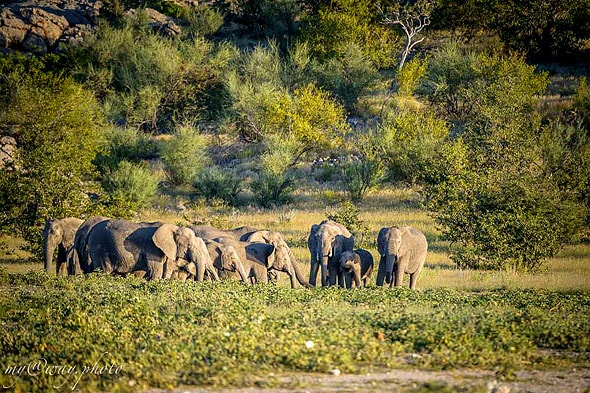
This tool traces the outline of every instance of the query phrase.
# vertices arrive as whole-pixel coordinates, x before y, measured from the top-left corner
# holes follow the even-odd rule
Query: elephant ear
[[[153,233],[152,239],[155,245],[165,254],[169,261],[175,261],[177,256],[177,245],[175,239],[175,232],[178,227],[174,225],[170,224],[163,224]]]
[[[257,261],[264,264],[268,268],[273,266],[276,258],[275,253],[275,248],[273,245],[264,243],[252,243],[246,246],[247,253],[253,257]]]
[[[378,250],[381,256],[384,257],[385,255],[385,248],[387,241],[386,237],[389,231],[389,228],[385,227],[380,230],[380,231],[378,235],[378,242],[377,240],[378,246]]]

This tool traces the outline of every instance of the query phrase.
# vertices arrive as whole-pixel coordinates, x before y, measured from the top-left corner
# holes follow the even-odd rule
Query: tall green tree
[[[437,183],[429,187],[430,207],[445,236],[456,247],[451,257],[461,266],[501,269],[510,268],[525,270],[539,268],[548,257],[553,256],[582,229],[585,208],[576,194],[568,190],[572,183],[564,184],[564,177],[551,175],[549,155],[541,153],[542,129],[535,107],[536,97],[544,92],[547,82],[546,75],[537,73],[519,57],[462,53],[452,49],[432,56],[428,77],[433,88],[430,98],[443,111],[452,109],[455,125],[454,131],[455,141],[449,148],[438,153],[446,168],[439,174]]]
[[[13,232],[35,242],[40,238],[39,226],[46,217],[60,218],[66,216],[83,214],[90,204],[86,192],[91,188],[88,182],[95,175],[92,160],[96,155],[101,134],[102,119],[99,106],[92,93],[71,79],[63,76],[43,73],[38,65],[24,64],[15,59],[3,58],[0,62],[0,90],[6,93],[0,104],[0,135],[14,137],[17,146],[15,159],[0,171],[0,230]]]

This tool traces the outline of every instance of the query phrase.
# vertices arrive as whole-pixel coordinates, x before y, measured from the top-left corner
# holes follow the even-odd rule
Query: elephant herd
[[[311,255],[309,280],[305,278],[293,253],[279,231],[261,230],[245,226],[227,230],[223,230],[208,226],[193,226],[185,227],[159,222],[145,222],[137,223],[125,220],[102,217],[93,217],[86,220],[70,217],[56,220],[47,220],[44,231],[45,270],[51,271],[54,253],[57,248],[56,273],[63,276],[92,273],[97,270],[116,275],[132,275],[149,279],[208,280],[215,281],[233,278],[240,280],[247,284],[262,283],[276,280],[278,272],[286,273],[290,277],[291,288],[295,288],[297,282],[304,287],[315,287],[319,271],[322,286],[338,285],[347,288],[365,286],[371,277],[374,265],[373,257],[369,251],[354,247],[354,237],[344,226],[334,221],[326,220],[311,227],[308,239],[308,247]],[[424,264],[427,252],[427,240],[421,232],[411,227],[387,227],[380,230],[377,241],[380,256],[376,285],[402,286],[404,273],[410,274],[410,288],[415,289],[417,279]]]

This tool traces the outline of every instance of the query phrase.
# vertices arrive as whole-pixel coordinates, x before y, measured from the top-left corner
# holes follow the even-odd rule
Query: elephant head
[[[290,278],[292,288],[296,288],[295,280],[299,281],[304,287],[311,287],[304,277],[294,256],[290,248],[285,241],[280,233],[276,231],[264,230],[256,230],[242,236],[241,240],[248,242],[265,243],[273,245],[275,248],[275,260],[272,266],[273,270],[284,272],[288,274]]]
[[[336,284],[336,279],[339,269],[338,263],[340,259],[342,252],[352,250],[354,246],[354,238],[346,228],[342,225],[333,221],[326,220],[318,225],[313,225],[310,231],[310,235],[308,239],[308,245],[311,255],[311,266],[309,284],[315,285],[318,269],[321,265],[321,276],[322,286],[332,285]]]
[[[355,282],[356,287],[360,287],[360,283],[361,277],[360,273],[361,271],[361,261],[359,255],[352,251],[346,251],[342,253],[339,261],[340,269],[352,276]]]
[[[213,264],[216,269],[221,272],[237,272],[244,283],[249,283],[247,274],[242,261],[239,256],[235,248],[231,245],[213,240],[207,239],[205,243],[210,256],[213,261]]]
[[[162,276],[169,279],[175,272],[182,269],[190,271],[191,263],[196,267],[195,278],[198,281],[203,281],[205,270],[212,274],[214,279],[218,279],[210,256],[203,240],[197,237],[191,229],[170,224],[161,224],[155,231],[152,236],[153,243],[166,256],[166,260]]]
[[[54,253],[57,247],[58,253],[55,272],[59,275],[67,275],[67,267],[66,262],[68,250],[72,247],[77,230],[84,221],[74,217],[69,217],[62,219],[47,219],[43,232],[44,246],[44,267],[47,272],[50,272]]]
[[[377,285],[382,286],[384,280],[392,286],[398,286],[402,285],[404,273],[410,273],[410,287],[414,290],[417,278],[424,264],[427,252],[427,242],[425,236],[419,231],[411,227],[387,227],[380,230],[377,241],[379,254],[381,259],[378,272],[377,281]]]

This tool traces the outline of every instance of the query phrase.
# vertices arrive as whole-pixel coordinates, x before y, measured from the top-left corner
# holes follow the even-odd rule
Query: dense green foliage
[[[236,282],[208,283],[157,281],[151,282],[98,275],[70,278],[51,278],[43,273],[2,276],[0,314],[4,326],[0,340],[4,365],[19,366],[44,358],[49,366],[77,366],[79,375],[49,375],[46,368],[36,376],[0,374],[4,386],[13,385],[17,391],[51,391],[56,385],[75,386],[83,391],[139,390],[149,387],[174,388],[182,384],[215,385],[251,385],[271,371],[327,371],[335,367],[347,373],[367,372],[371,367],[402,366],[405,355],[410,355],[414,364],[435,369],[474,367],[500,370],[505,375],[524,367],[568,364],[573,358],[556,356],[560,350],[575,354],[590,350],[590,327],[587,316],[590,311],[590,301],[586,292],[568,292],[496,289],[480,293],[460,292],[443,288],[413,292],[406,289],[388,290],[373,287],[354,291],[343,291],[338,289],[296,290],[268,285],[245,286]],[[111,373],[98,371],[105,365],[114,365]],[[88,366],[87,374],[81,376],[82,366]],[[553,356],[544,356],[541,351],[552,351]]]
[[[0,230],[6,231],[10,230],[30,241],[34,252],[39,251],[41,230],[38,226],[48,217],[60,218],[69,215],[81,215],[91,209],[91,202],[84,193],[87,188],[87,182],[93,178],[95,171],[91,161],[96,155],[101,137],[100,129],[102,124],[99,106],[92,93],[68,77],[42,72],[42,63],[31,59],[0,58],[0,89],[3,93],[0,102],[0,135],[12,136],[16,141],[16,153],[13,161],[0,170]]]
[[[432,185],[430,205],[447,238],[459,247],[453,257],[459,265],[473,267],[531,269],[539,267],[546,258],[553,255],[578,232],[582,225],[585,206],[581,204],[577,194],[558,184],[547,158],[540,154],[539,136],[543,132],[534,108],[535,97],[543,92],[547,83],[544,75],[535,73],[533,67],[526,65],[520,58],[467,53],[452,46],[433,55],[428,76],[429,82],[434,86],[429,96],[438,109],[453,120],[454,134],[463,141],[464,153],[456,157],[459,161],[444,175],[444,179]],[[577,188],[582,184],[573,180],[568,186]]]

